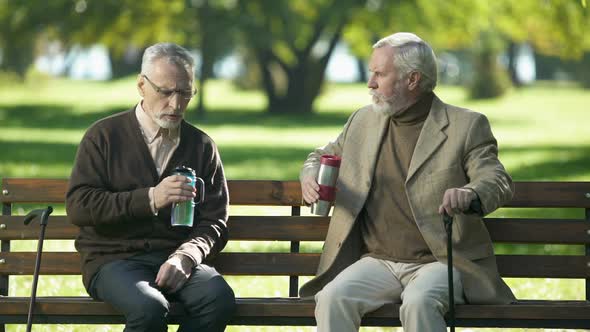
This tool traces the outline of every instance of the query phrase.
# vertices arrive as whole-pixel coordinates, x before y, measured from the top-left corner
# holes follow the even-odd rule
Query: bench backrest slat
[[[285,275],[292,275],[305,276],[315,274],[319,260],[319,254],[315,253],[222,253],[216,259],[214,265],[223,273],[229,275],[257,275],[262,276]],[[558,278],[590,278],[590,269],[587,265],[590,261],[588,257],[583,256],[511,255],[499,255],[497,258],[500,274],[505,277],[535,277]],[[74,252],[44,252],[40,273],[44,275],[76,275],[80,273],[79,254]],[[0,265],[0,274],[19,275],[32,275],[35,261],[35,253],[29,252],[12,252],[3,254],[6,263]]]
[[[555,219],[485,218],[486,225],[494,242],[509,243],[577,244],[590,244],[590,237],[587,233],[590,229],[590,224],[581,220]],[[230,216],[229,223],[231,240],[247,240],[262,241],[266,240],[289,241],[323,241],[327,233],[329,222],[329,217],[301,216]],[[29,225],[25,226],[23,222],[23,216],[0,216],[0,225],[4,225],[0,230],[0,240],[23,239],[38,239],[40,228]],[[52,216],[49,220],[44,239],[75,239],[79,227],[69,224],[65,216]]]
[[[280,206],[300,206],[302,203],[299,181],[291,181],[233,180],[228,182],[228,187],[230,195],[230,201],[232,205],[257,205]],[[13,203],[63,203],[68,184],[67,179],[39,179],[17,178],[6,178],[2,180],[2,190],[6,190],[7,194],[0,195],[0,202]]]
[[[590,200],[587,196],[590,191],[590,183],[586,182],[515,182],[515,194],[512,200],[505,207],[567,207],[590,208]],[[300,206],[302,202],[299,181],[229,180],[228,184],[230,193],[230,201],[232,205],[259,205]],[[39,179],[17,178],[3,178],[2,183],[2,189],[9,192],[5,195],[0,195],[0,202],[15,203],[63,203],[68,181],[64,179]]]
[[[323,241],[327,232],[329,218],[325,217],[305,216],[230,216],[228,222],[230,229],[230,240],[248,240],[263,241],[267,240],[288,241]],[[22,223],[25,216],[0,216],[0,225],[5,225],[0,230],[0,240],[23,239],[38,239],[40,228]],[[77,226],[70,224],[65,216],[51,216],[48,221],[48,227],[46,228],[45,239],[75,239],[79,230]]]
[[[515,182],[515,194],[513,198],[505,207],[544,207],[567,208],[590,208],[590,182]]]

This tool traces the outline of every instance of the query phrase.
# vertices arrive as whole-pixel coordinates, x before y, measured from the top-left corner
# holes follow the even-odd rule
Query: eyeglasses
[[[197,93],[197,89],[187,89],[183,90],[179,89],[165,89],[158,86],[151,81],[146,75],[142,74],[142,78],[143,77],[149,82],[152,87],[158,94],[164,98],[170,98],[175,93],[177,93],[182,99],[189,100]]]

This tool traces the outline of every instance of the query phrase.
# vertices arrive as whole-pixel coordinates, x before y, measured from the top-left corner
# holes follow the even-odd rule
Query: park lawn
[[[218,144],[228,179],[296,179],[301,164],[311,150],[335,138],[351,112],[370,101],[364,84],[328,85],[316,104],[317,112],[309,115],[270,115],[263,112],[265,98],[259,91],[236,91],[228,81],[212,81],[206,87],[206,102],[209,110],[205,118],[197,117],[193,109],[188,113],[187,119],[210,134]],[[75,155],[77,145],[87,127],[96,120],[129,108],[138,100],[133,77],[113,82],[87,82],[60,80],[49,80],[23,85],[4,85],[0,87],[0,177],[68,177]],[[503,98],[486,101],[468,101],[462,88],[442,86],[436,92],[444,101],[482,112],[489,118],[500,147],[500,158],[514,178],[520,181],[549,180],[590,181],[590,133],[586,127],[590,117],[585,106],[590,104],[590,92],[568,86],[546,85],[513,91]],[[583,299],[584,283],[578,280],[528,280],[506,279],[519,298]],[[243,277],[227,277],[238,296],[287,296],[287,279],[280,277],[249,278]],[[41,276],[38,296],[65,294],[85,295],[79,277]],[[583,247],[541,246],[532,249],[519,246],[498,246],[496,251],[516,253],[524,250],[542,253],[581,254]],[[289,251],[286,243],[264,243],[231,242],[225,250]],[[43,326],[43,331],[119,331],[122,326]],[[10,295],[27,296],[30,291],[31,277],[12,277]],[[246,327],[230,327],[227,331],[312,331],[314,328]],[[74,250],[71,241],[47,241],[45,251]],[[549,216],[583,218],[583,211],[554,209]],[[36,245],[34,241],[13,242],[14,250],[33,250]],[[504,209],[495,213],[505,215],[519,215],[539,212]],[[321,247],[318,243],[305,243],[302,250],[319,251]],[[24,326],[9,326],[8,331],[24,331]],[[30,207],[24,206],[15,211],[23,215]],[[387,331],[391,329],[365,328],[362,331]],[[255,209],[252,214],[263,214],[265,209]],[[63,208],[58,208],[56,214],[63,214]],[[233,209],[242,214],[245,208]],[[496,331],[492,329],[477,329],[477,331]]]

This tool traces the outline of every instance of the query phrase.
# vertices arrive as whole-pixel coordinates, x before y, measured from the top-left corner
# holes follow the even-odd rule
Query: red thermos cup
[[[319,193],[320,199],[311,205],[311,213],[317,215],[328,216],[335,199],[336,189],[335,187],[338,176],[341,160],[340,156],[330,155],[323,155],[320,160],[320,166],[318,174],[317,181],[320,187]]]

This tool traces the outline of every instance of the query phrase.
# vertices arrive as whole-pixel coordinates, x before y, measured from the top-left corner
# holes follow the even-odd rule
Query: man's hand
[[[189,185],[190,179],[184,176],[178,175],[173,175],[165,178],[154,188],[154,200],[156,209],[160,209],[169,205],[175,202],[179,202],[191,200],[196,196],[196,189]]]
[[[193,262],[188,257],[181,255],[174,255],[165,262],[160,268],[156,277],[155,281],[158,286],[169,293],[173,293],[179,290],[187,281],[191,274],[193,266]]]
[[[317,182],[314,177],[310,176],[305,176],[301,181],[301,186],[303,198],[307,204],[311,204],[316,202],[319,198],[319,186]]]
[[[477,198],[477,194],[472,189],[466,188],[452,188],[446,190],[443,199],[442,203],[438,209],[439,214],[443,214],[444,210],[449,216],[453,216],[456,214],[460,214],[468,210],[470,205],[471,201]]]

